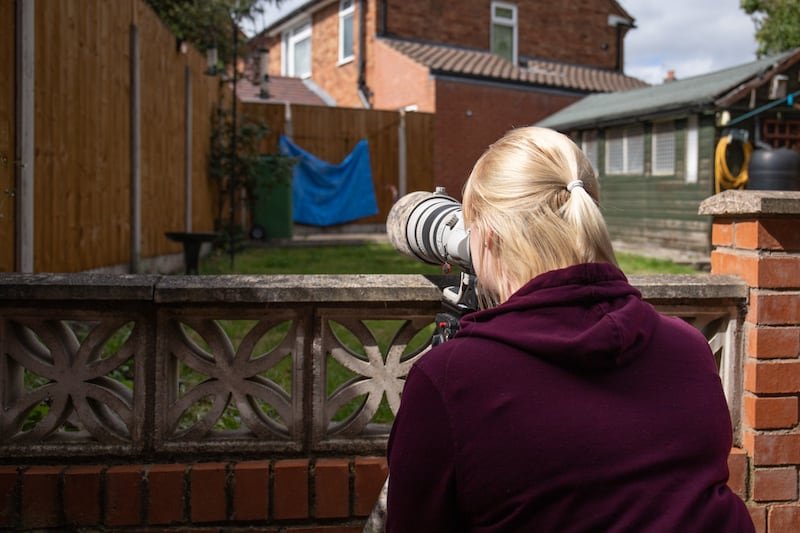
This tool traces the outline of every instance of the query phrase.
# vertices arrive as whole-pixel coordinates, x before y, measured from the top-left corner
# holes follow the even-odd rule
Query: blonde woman
[[[490,147],[477,162],[464,188],[464,219],[469,230],[472,261],[487,308],[463,317],[458,335],[428,352],[410,371],[389,443],[390,477],[386,528],[389,532],[454,531],[682,531],[754,531],[745,503],[727,488],[727,458],[732,442],[731,422],[712,353],[703,335],[683,321],[658,314],[627,281],[616,265],[613,249],[598,204],[598,184],[587,158],[567,137],[550,130],[532,127],[513,130]]]

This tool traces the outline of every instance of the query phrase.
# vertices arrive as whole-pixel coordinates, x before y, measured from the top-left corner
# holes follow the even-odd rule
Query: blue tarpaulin
[[[299,147],[285,136],[280,136],[280,148],[283,153],[297,159],[293,169],[292,196],[294,222],[302,224],[318,226],[329,226],[352,221],[360,218],[377,214],[378,210],[372,179],[368,145],[366,140],[359,141],[353,151],[338,165],[331,164],[318,158]]]

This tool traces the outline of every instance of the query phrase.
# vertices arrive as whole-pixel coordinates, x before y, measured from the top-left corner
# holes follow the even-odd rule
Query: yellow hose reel
[[[739,189],[744,187],[748,180],[748,167],[751,154],[753,150],[752,144],[746,140],[732,134],[728,134],[720,138],[715,150],[715,193],[719,193],[723,190],[732,189]],[[740,142],[743,156],[743,159],[738,173],[734,175],[728,165],[727,158],[727,153],[730,146],[733,142]]]

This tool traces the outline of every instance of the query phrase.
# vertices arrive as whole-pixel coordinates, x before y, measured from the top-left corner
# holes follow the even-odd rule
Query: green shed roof
[[[690,108],[713,108],[714,100],[798,53],[797,49],[779,55],[709,73],[658,85],[621,92],[590,95],[537,123],[537,125],[562,130],[620,122],[630,118],[666,114]]]

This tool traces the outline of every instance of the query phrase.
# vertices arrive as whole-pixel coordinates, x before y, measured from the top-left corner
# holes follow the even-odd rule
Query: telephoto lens
[[[472,273],[469,245],[469,235],[464,226],[462,205],[453,198],[447,195],[444,189],[440,187],[434,192],[416,191],[403,196],[394,204],[387,218],[387,234],[392,245],[402,253],[425,263],[443,265],[455,265],[468,273]]]

